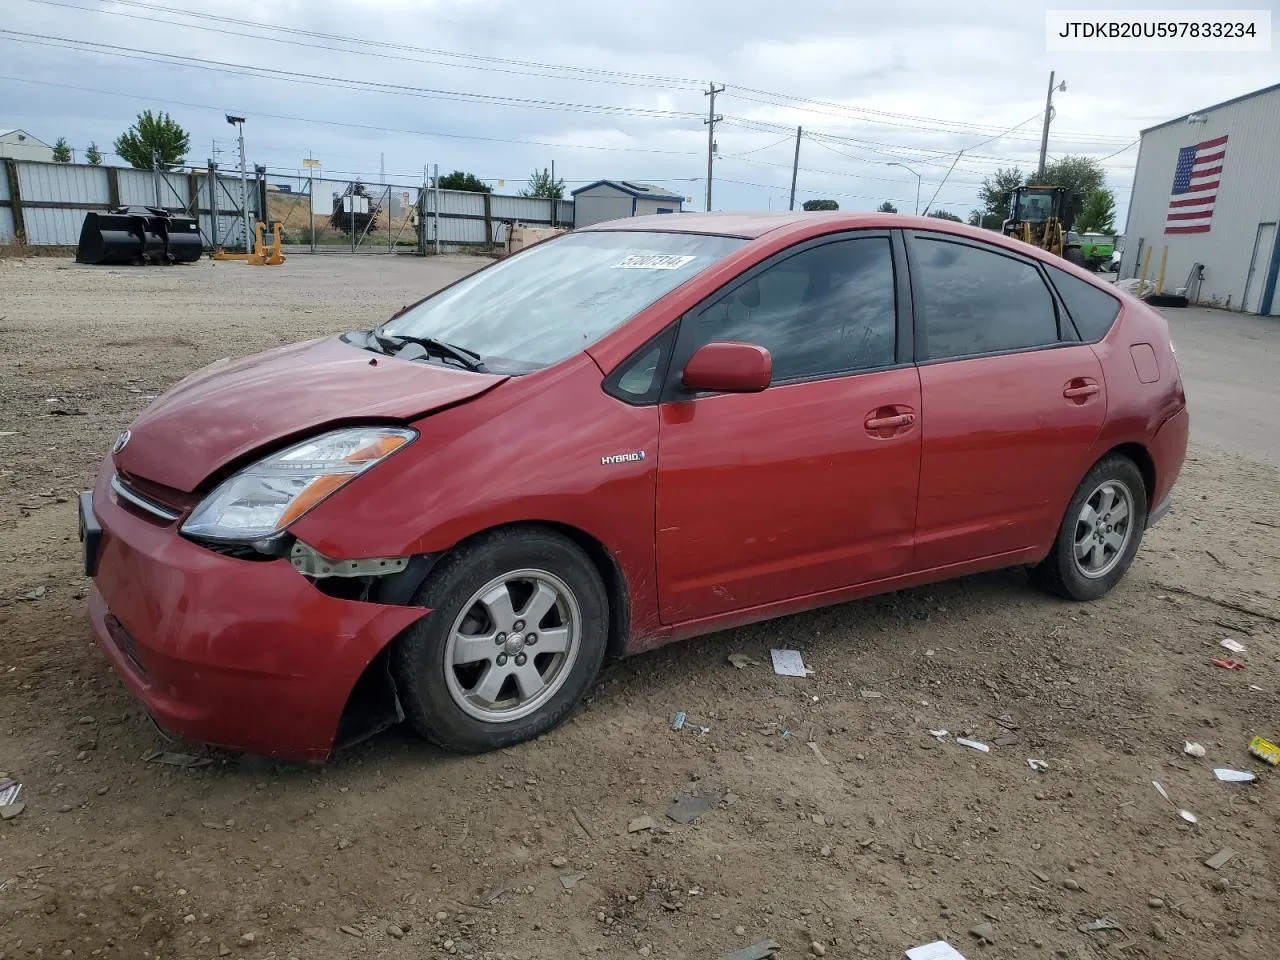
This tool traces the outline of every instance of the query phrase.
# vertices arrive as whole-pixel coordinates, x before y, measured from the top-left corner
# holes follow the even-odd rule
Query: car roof
[[[987,242],[1000,235],[996,233],[944,219],[878,212],[813,212],[785,211],[781,212],[711,213],[686,213],[629,217],[597,223],[578,229],[585,231],[690,233],[755,239],[780,231],[797,234],[826,232],[849,229],[923,229],[956,233]]]

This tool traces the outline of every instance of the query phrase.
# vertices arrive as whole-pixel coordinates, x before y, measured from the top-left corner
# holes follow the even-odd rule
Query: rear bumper
[[[1185,460],[1189,435],[1189,415],[1185,407],[1164,422],[1156,432],[1148,447],[1155,469],[1155,488],[1150,499],[1151,504],[1149,526],[1167,511],[1170,494],[1179,476]]]
[[[97,567],[87,609],[94,636],[123,682],[146,707],[159,727],[171,734],[233,750],[283,758],[318,761],[328,757],[349,692],[369,662],[394,636],[427,613],[422,609],[340,600],[320,592],[285,561],[252,561],[223,556],[180,537],[176,523],[158,522],[122,504],[110,486],[111,464],[103,466],[89,505],[89,528],[100,527],[96,553],[86,552],[86,565]]]

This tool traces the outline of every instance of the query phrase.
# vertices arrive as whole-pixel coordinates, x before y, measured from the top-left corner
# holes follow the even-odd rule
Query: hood
[[[467,371],[438,364],[403,360],[367,351],[334,338],[285,346],[238,360],[220,360],[185,379],[153,403],[130,427],[128,442],[115,455],[116,467],[122,472],[189,493],[215,471],[260,449],[322,431],[326,426],[366,422],[406,421],[477,396],[502,383],[508,377]]]

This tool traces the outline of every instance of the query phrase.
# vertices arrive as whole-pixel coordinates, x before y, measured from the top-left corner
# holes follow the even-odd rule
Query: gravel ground
[[[327,332],[369,326],[409,300],[473,268],[475,260],[295,256],[277,270],[205,261],[187,268],[91,269],[56,260],[0,261],[0,772],[26,783],[26,811],[0,825],[0,958],[419,958],[708,957],[770,937],[784,956],[901,958],[905,948],[943,938],[972,958],[1273,959],[1280,948],[1276,773],[1245,753],[1250,735],[1279,736],[1280,483],[1274,466],[1226,454],[1213,419],[1196,417],[1197,379],[1188,373],[1195,433],[1173,513],[1151,533],[1129,578],[1105,600],[1085,607],[1043,597],[1013,570],[913,590],[690,641],[610,666],[589,701],[566,725],[535,742],[483,757],[449,757],[395,729],[317,768],[226,762],[190,771],[141,762],[161,742],[87,637],[73,503],[113,438],[154,395],[205,362]],[[771,646],[798,648],[815,672],[809,679],[777,678],[766,665]],[[722,798],[692,824],[665,816],[674,797],[692,793]],[[1189,372],[1215,330],[1204,322],[1177,347]],[[1224,636],[1245,644],[1246,671],[1215,669]],[[1212,767],[1256,769],[1257,784],[1215,782]],[[929,735],[940,727],[992,745],[986,754]],[[1249,362],[1276,364],[1276,348],[1260,333]],[[671,730],[676,709],[711,731]],[[1236,855],[1218,871],[1203,862],[1226,846]],[[1227,386],[1202,385],[1229,412]],[[1182,753],[1186,740],[1204,745],[1203,760]],[[1266,392],[1267,421],[1276,423],[1275,391]],[[757,661],[738,669],[725,660],[733,652]],[[1081,931],[1101,919],[1114,929]]]

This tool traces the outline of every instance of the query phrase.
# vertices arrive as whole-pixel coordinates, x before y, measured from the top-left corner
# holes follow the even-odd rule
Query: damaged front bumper
[[[228,749],[281,758],[321,762],[330,754],[348,698],[371,662],[398,634],[429,612],[423,608],[346,599],[323,592],[287,559],[253,560],[222,555],[181,537],[176,521],[167,523],[123,503],[111,486],[112,467],[108,461],[81,507],[87,570],[94,570],[94,585],[89,600],[89,617],[96,640],[127,687],[146,707],[159,727],[171,734]]]

